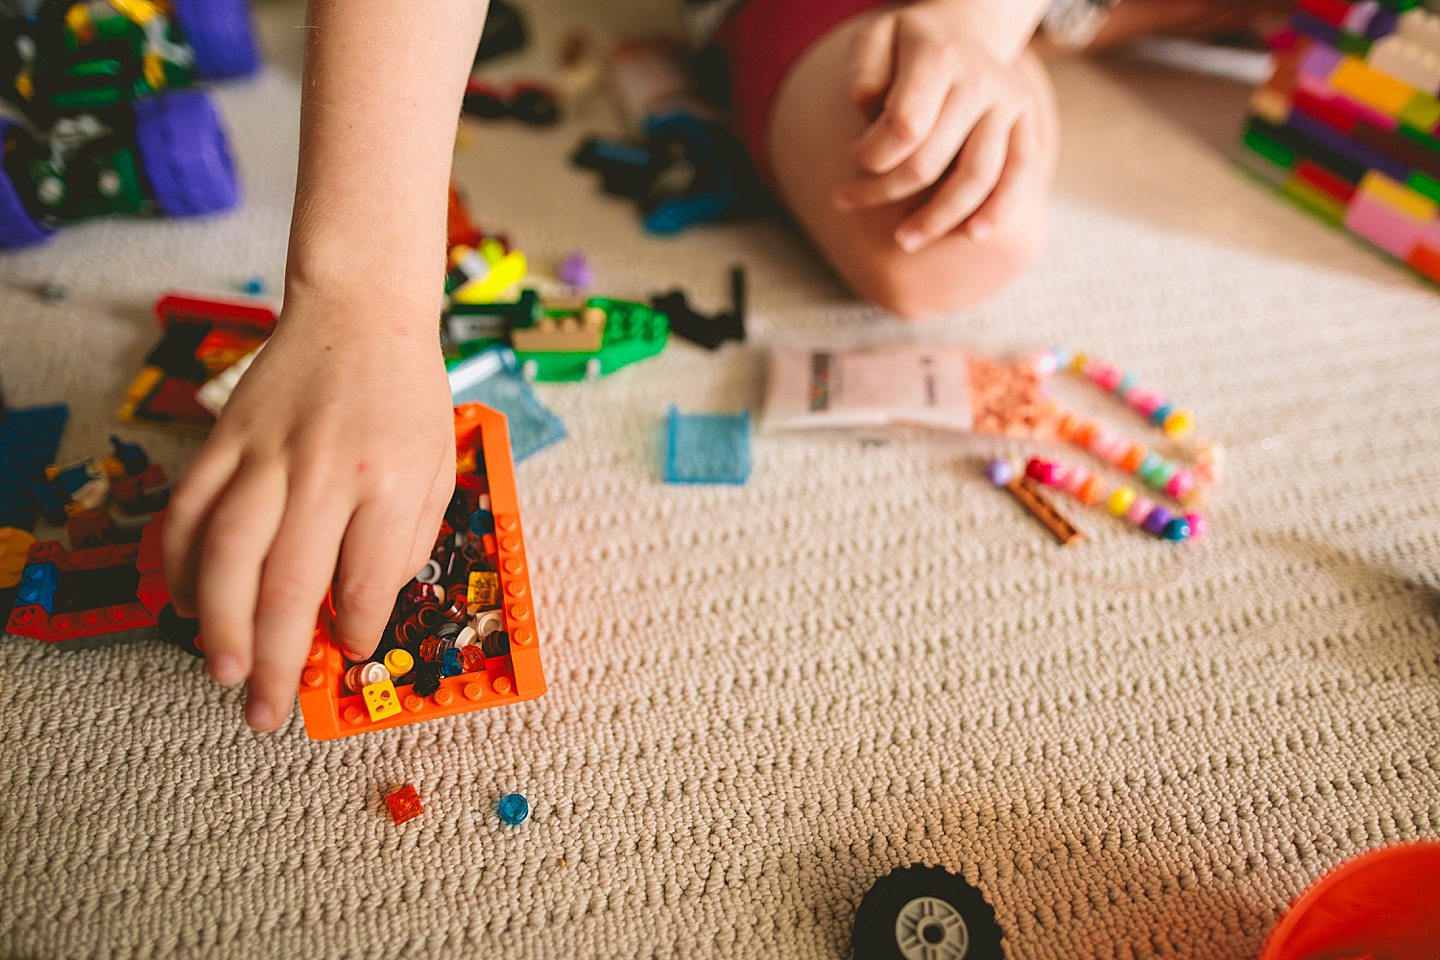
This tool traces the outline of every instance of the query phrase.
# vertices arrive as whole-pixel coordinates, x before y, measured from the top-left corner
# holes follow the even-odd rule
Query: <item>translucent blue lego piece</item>
[[[502,798],[497,805],[497,811],[503,823],[513,826],[518,825],[527,819],[529,811],[528,802],[524,796],[512,793]]]
[[[57,567],[51,562],[35,564],[29,564],[23,570],[16,600],[16,606],[25,606],[38,605],[48,613],[52,613],[54,598],[58,586],[59,574]]]
[[[748,412],[737,414],[682,414],[672,405],[668,412],[664,430],[663,477],[666,483],[687,484],[745,484],[751,471],[750,437],[750,417]]]
[[[4,410],[0,407],[0,525],[32,530],[41,512],[38,500],[40,490],[46,486],[44,470],[55,461],[60,441],[68,419],[69,408],[63,404],[49,406]]]
[[[517,463],[564,438],[566,434],[564,423],[538,400],[521,373],[513,351],[508,346],[496,345],[480,351],[457,364],[449,373],[453,402],[457,404],[477,402],[502,412],[507,417],[513,457]]]

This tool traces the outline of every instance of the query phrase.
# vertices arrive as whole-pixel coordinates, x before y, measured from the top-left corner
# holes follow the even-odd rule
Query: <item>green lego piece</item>
[[[1401,136],[1430,150],[1440,154],[1440,141],[1426,133],[1418,131],[1406,126],[1401,126],[1396,129]]]
[[[1400,113],[1399,119],[1404,126],[1425,133],[1431,132],[1440,121],[1440,100],[1424,92],[1417,92],[1411,100]]]
[[[1363,60],[1368,56],[1373,41],[1363,36],[1346,31],[1342,31],[1339,35],[1336,46],[1342,52]]]
[[[516,356],[528,378],[545,382],[578,381],[605,375],[627,365],[656,355],[664,348],[669,332],[669,321],[665,314],[643,304],[606,298],[591,298],[584,306],[601,308],[606,314],[606,325],[601,349],[597,352],[568,352],[516,351]]]
[[[1289,169],[1295,165],[1296,153],[1292,148],[1265,134],[1251,125],[1246,129],[1243,139],[1245,146],[1276,165]]]
[[[1379,0],[1381,6],[1398,13],[1402,13],[1419,6],[1422,0]]]
[[[1339,226],[1343,224],[1346,210],[1345,205],[1330,195],[1326,194],[1298,179],[1292,179],[1283,186],[1282,191],[1285,196],[1297,205],[1333,226]]]
[[[1414,171],[1407,181],[1407,185],[1417,192],[1440,203],[1440,181],[1418,171]]]

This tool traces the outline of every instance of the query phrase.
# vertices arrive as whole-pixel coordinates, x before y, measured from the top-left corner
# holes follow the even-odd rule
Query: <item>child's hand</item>
[[[960,28],[944,0],[923,0],[880,15],[858,36],[853,56],[852,95],[859,108],[875,118],[854,147],[857,162],[865,173],[837,190],[834,202],[843,210],[866,209],[930,193],[896,228],[896,243],[912,253],[962,225],[973,240],[980,240],[1008,215],[1023,194],[1023,181],[1036,173],[1039,152],[1038,123],[1032,95],[1013,66],[1002,62]]]
[[[164,533],[165,566],[175,607],[182,615],[199,616],[207,667],[215,680],[229,685],[248,679],[247,722],[258,731],[277,729],[290,711],[323,599],[336,571],[337,641],[356,660],[370,655],[381,637],[398,590],[427,560],[453,487],[455,451],[449,389],[436,340],[393,331],[373,304],[297,305],[287,307],[276,333],[239,384],[205,447],[183,475],[170,502]]]

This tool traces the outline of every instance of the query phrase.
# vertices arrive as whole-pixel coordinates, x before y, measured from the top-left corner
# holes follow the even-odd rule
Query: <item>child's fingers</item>
[[[1039,153],[1039,133],[1033,115],[1026,114],[1012,129],[1004,170],[989,196],[966,222],[964,229],[973,241],[981,241],[999,225],[1005,222],[1021,204]]]
[[[907,198],[937,183],[954,161],[983,107],[976,98],[964,96],[958,89],[951,91],[929,138],[906,160],[888,173],[877,176],[865,176],[842,186],[836,193],[835,204],[841,210],[866,209]]]
[[[443,463],[435,478],[422,510],[415,531],[407,572],[411,576],[422,568],[432,553],[438,532],[455,487],[455,475],[454,462],[452,458]]]
[[[338,582],[334,597],[336,606],[336,639],[347,657],[353,660],[367,659],[374,652],[394,607],[397,593],[416,571],[408,568],[417,529],[417,510],[403,500],[362,504],[351,520],[341,549]]]
[[[1010,131],[1017,118],[1016,114],[995,110],[985,115],[975,127],[960,153],[956,168],[922,207],[903,221],[896,232],[896,241],[906,252],[913,252],[951,231],[969,216],[992,191],[1004,167]]]
[[[857,35],[854,42],[851,61],[851,96],[857,107],[870,119],[875,104],[883,97],[890,84],[893,70],[896,17],[891,13],[879,17]]]
[[[250,673],[246,720],[253,729],[263,732],[278,729],[290,712],[298,685],[299,675],[311,645],[320,608],[336,568],[340,542],[352,512],[344,499],[331,496],[311,485],[309,489],[292,489],[290,500],[266,562],[255,614],[254,662]]]
[[[175,611],[186,618],[195,616],[195,579],[204,522],[217,496],[231,479],[239,460],[239,450],[211,445],[205,447],[178,481],[167,504],[162,539],[163,559],[167,585]]]
[[[254,640],[254,616],[262,569],[282,517],[285,497],[285,473],[278,464],[249,464],[241,464],[228,487],[217,497],[206,524],[199,552],[202,575],[198,581],[195,607],[202,625],[206,667],[216,681],[226,684],[241,682],[251,671]]]
[[[933,129],[952,85],[954,70],[950,49],[946,44],[927,38],[906,39],[900,36],[895,59],[894,79],[887,95],[882,113],[861,136],[856,146],[856,159],[862,168],[876,174],[887,173],[913,154]]]

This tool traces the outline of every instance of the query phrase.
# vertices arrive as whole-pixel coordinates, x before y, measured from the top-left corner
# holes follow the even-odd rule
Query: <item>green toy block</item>
[[[1243,139],[1245,146],[1272,163],[1287,169],[1294,167],[1297,155],[1293,149],[1258,130],[1252,125],[1245,131]]]
[[[1408,179],[1407,184],[1413,190],[1435,201],[1440,203],[1440,182],[1424,173],[1415,170]]]
[[[606,298],[592,298],[586,302],[586,307],[598,307],[606,312],[606,324],[601,349],[597,352],[545,351],[516,351],[516,356],[527,379],[547,382],[595,379],[630,364],[656,355],[664,348],[669,332],[669,321],[665,314],[643,304]]]
[[[1360,59],[1366,59],[1372,45],[1372,41],[1366,37],[1346,31],[1341,31],[1337,41],[1337,48],[1342,52]]]

